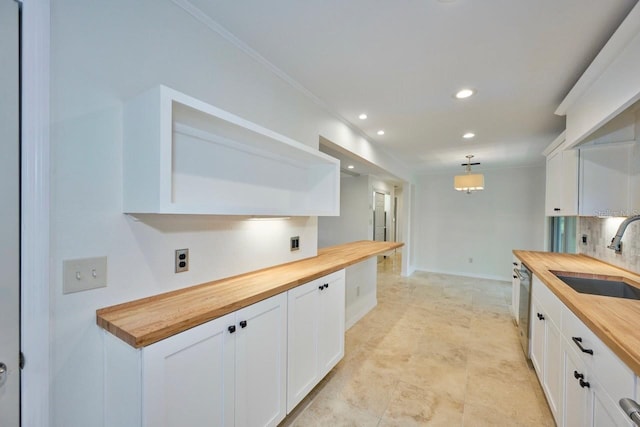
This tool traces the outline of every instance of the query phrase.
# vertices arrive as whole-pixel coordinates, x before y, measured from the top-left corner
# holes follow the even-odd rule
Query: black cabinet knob
[[[245,328],[247,325],[247,321],[245,320],[241,321],[239,322],[241,323],[239,323],[241,327],[241,328]]]
[[[320,285],[318,288],[319,290],[323,290],[324,289],[324,285]]]
[[[516,262],[511,263],[515,266],[518,266],[518,263]]]
[[[228,327],[228,330],[230,333],[234,333],[236,330],[236,326],[234,325],[232,325]]]
[[[539,320],[545,320],[545,318],[543,314],[539,313],[537,313],[537,316]]]
[[[581,379],[579,381],[580,386],[583,388],[590,388],[590,383]]]
[[[575,379],[581,380],[579,379],[584,379],[584,375],[574,370],[574,375]]]
[[[325,283],[324,286],[325,289],[329,287],[329,284],[327,283]]]
[[[558,208],[554,208],[554,211],[559,211],[562,209]]]
[[[513,275],[513,279],[517,279],[517,276],[515,275]]]

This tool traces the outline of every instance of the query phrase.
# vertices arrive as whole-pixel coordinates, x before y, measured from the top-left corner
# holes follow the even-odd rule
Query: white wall
[[[544,211],[545,167],[531,167],[484,171],[485,179],[485,190],[468,194],[453,190],[453,173],[419,176],[416,187],[416,209],[413,221],[414,233],[413,238],[416,248],[416,268],[420,270],[505,280],[510,280],[510,267],[513,249],[544,250]]]
[[[332,217],[322,217],[318,218],[318,247],[325,247],[360,240],[371,240],[369,220],[371,215],[370,208],[369,177],[366,174],[356,177],[342,177],[340,181],[340,216]]]
[[[341,201],[339,217],[322,217],[318,219],[318,241],[319,247],[323,247],[360,240],[372,240],[372,205],[372,189],[370,176],[362,175],[357,177],[341,177]],[[376,257],[346,268],[345,322],[347,329],[377,305],[377,268]]]
[[[317,246],[317,218],[293,218],[289,220],[252,222],[233,217],[147,215],[136,218],[122,214],[122,105],[125,100],[161,83],[198,98],[314,147],[322,133],[337,144],[361,147],[371,157],[402,174],[402,168],[322,108],[172,2],[167,0],[88,2],[61,0],[52,2],[51,31],[51,148],[52,152],[51,269],[51,402],[53,426],[94,426],[103,424],[103,351],[101,330],[95,325],[95,310],[102,307],[263,267],[315,255]],[[62,295],[62,260],[102,255],[108,256],[108,288]],[[173,273],[173,250],[190,247],[190,272],[177,275]],[[301,235],[301,251],[292,253],[288,251],[289,236]]]

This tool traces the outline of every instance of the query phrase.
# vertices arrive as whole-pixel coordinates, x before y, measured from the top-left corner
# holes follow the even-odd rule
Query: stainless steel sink
[[[576,291],[580,293],[621,298],[640,300],[640,289],[627,283],[621,278],[580,277],[571,275],[571,273],[553,272],[557,277]]]

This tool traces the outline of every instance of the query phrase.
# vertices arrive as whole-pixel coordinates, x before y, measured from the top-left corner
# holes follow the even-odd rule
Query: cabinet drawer
[[[626,396],[634,396],[635,390],[635,374],[572,312],[569,308],[565,307],[562,314],[562,334],[566,340],[566,345],[573,349],[588,367],[606,392],[615,401]],[[585,349],[593,351],[592,355],[580,350],[578,343]],[[582,341],[577,343],[572,338],[578,338]]]
[[[532,281],[532,298],[537,299],[541,308],[546,316],[555,323],[558,328],[560,327],[563,303],[547,288],[547,286],[543,283],[534,275]]]

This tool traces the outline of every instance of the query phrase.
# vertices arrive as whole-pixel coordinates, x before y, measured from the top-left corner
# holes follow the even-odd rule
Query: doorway
[[[387,213],[385,200],[388,196],[380,192],[374,191],[374,202],[373,225],[373,231],[374,229],[373,238],[374,241],[387,241]]]
[[[0,60],[3,70],[0,80],[0,141],[2,153],[0,157],[0,218],[0,266],[2,273],[0,284],[0,426],[12,427],[20,425],[20,310],[20,162],[20,66],[20,15],[19,4],[13,0],[0,0]]]

